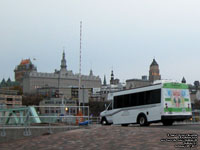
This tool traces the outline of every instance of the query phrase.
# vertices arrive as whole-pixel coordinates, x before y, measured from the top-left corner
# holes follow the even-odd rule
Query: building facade
[[[22,95],[19,95],[19,92],[15,90],[9,90],[1,89],[0,92],[0,108],[7,108],[18,107],[22,105]]]
[[[39,105],[40,107],[40,114],[58,114],[62,113],[63,106],[64,107],[73,106],[77,106],[76,101],[62,98],[52,98],[48,99],[45,99],[41,101]],[[48,107],[49,106],[51,107]],[[75,115],[75,112],[74,113]]]
[[[130,89],[140,87],[147,86],[151,84],[152,83],[148,80],[140,79],[128,79],[130,80],[126,80],[126,89]]]
[[[67,70],[67,67],[65,57],[65,53],[63,52],[60,68],[59,72],[57,69],[54,73],[47,73],[37,72],[36,70],[32,70],[31,72],[25,74],[24,78],[23,79],[23,93],[26,94],[35,94],[38,88],[49,87],[58,88],[59,90],[62,89],[67,89],[72,86],[78,87],[79,83],[79,74],[74,74],[71,70]],[[88,88],[100,88],[101,86],[101,80],[99,76],[94,76],[92,71],[91,69],[89,75],[81,75],[81,87]],[[65,96],[67,98],[71,98],[66,95]]]

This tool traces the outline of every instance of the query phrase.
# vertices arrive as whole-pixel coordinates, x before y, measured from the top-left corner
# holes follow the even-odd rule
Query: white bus
[[[141,126],[146,126],[152,123],[157,122],[161,122],[165,125],[172,125],[174,121],[182,121],[191,118],[192,116],[191,104],[189,91],[188,89],[188,85],[181,83],[166,82],[164,83],[156,84],[149,86],[138,88],[121,91],[110,94],[111,99],[111,103],[109,105],[106,110],[100,113],[101,120],[101,124],[105,125],[112,124],[121,124],[122,126],[126,126],[130,124],[134,124],[137,123]]]

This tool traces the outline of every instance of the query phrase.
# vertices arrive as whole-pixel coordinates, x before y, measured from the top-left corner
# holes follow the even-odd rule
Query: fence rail
[[[0,125],[21,125],[34,124],[51,123],[49,124],[56,123],[65,123],[65,124],[69,123],[70,125],[79,123],[84,121],[89,120],[89,107],[87,106],[38,106],[33,106],[29,107],[15,107],[7,109],[0,109]]]
[[[89,106],[70,106],[64,105],[62,106],[41,106],[19,107],[15,107],[7,109],[0,109],[0,136],[6,136],[6,130],[10,128],[21,129],[25,130],[23,131],[24,136],[30,136],[31,134],[31,129],[34,128],[47,128],[49,133],[52,133],[53,131],[52,129],[56,127],[61,128],[71,127],[75,127],[79,125],[84,125],[79,123],[85,123],[85,125],[93,122],[90,121],[89,108]],[[93,121],[98,122],[98,118],[92,118]]]

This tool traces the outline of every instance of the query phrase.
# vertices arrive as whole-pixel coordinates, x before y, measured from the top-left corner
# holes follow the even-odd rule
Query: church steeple
[[[66,60],[65,57],[65,53],[63,49],[63,51],[61,63],[61,67],[60,65],[61,69],[62,70],[64,70],[62,69],[67,70]]]
[[[93,76],[93,72],[91,68],[89,76]]]
[[[104,78],[103,85],[106,86],[107,85],[106,80],[106,76],[104,74]]]
[[[114,74],[112,69],[111,74],[110,84],[114,84]]]

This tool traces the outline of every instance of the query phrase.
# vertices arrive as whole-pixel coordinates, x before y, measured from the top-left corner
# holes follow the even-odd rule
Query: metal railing
[[[100,117],[92,117],[90,116],[91,123],[94,124],[100,124]]]
[[[6,136],[6,130],[10,128],[21,129],[25,130],[24,131],[23,135],[26,136],[30,136],[31,134],[31,129],[34,128],[48,128],[48,132],[51,133],[53,128],[58,128],[83,125],[87,125],[91,123],[89,113],[89,106],[36,106],[31,106],[31,108],[21,107],[5,109],[1,109],[0,112],[0,136]]]

